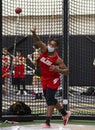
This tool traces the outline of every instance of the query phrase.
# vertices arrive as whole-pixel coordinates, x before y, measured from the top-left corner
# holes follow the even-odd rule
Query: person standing
[[[50,126],[50,121],[55,107],[62,115],[64,125],[66,125],[71,114],[71,112],[69,111],[64,110],[60,103],[59,103],[57,99],[55,99],[55,95],[57,90],[60,85],[60,73],[64,75],[65,76],[67,76],[69,73],[69,71],[67,67],[64,63],[62,59],[59,56],[56,50],[58,47],[58,41],[55,39],[51,39],[48,41],[48,45],[47,45],[41,41],[40,37],[36,34],[36,27],[33,27],[31,30],[35,44],[41,49],[41,53],[39,59],[40,68],[41,74],[42,87],[44,95],[46,100],[47,106],[47,112],[45,124],[44,128],[45,127],[49,128]]]
[[[8,53],[7,48],[3,47],[5,48],[2,48],[2,76],[4,83],[4,92],[2,93],[6,94],[6,92],[8,89],[8,83],[10,76],[10,57]]]
[[[39,92],[39,91],[41,87],[41,75],[39,65],[39,60],[40,50],[38,46],[34,45],[33,48],[34,48],[34,52],[32,54],[28,54],[28,58],[32,63],[34,66],[35,70],[35,74],[34,74],[32,83],[33,89],[32,94],[35,95],[35,99],[42,99],[42,93]]]
[[[14,74],[13,75],[15,85],[17,85],[18,89],[18,93],[17,91],[16,95],[21,95],[22,94],[27,95],[27,93],[25,87],[25,76],[26,78],[25,73],[25,59],[22,55],[21,51],[17,50],[19,51],[16,51],[16,56],[14,57],[13,58]],[[21,91],[21,84],[23,88]]]

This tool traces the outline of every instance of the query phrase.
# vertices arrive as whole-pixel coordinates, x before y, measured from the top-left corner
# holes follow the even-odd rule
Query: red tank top
[[[55,56],[54,57],[50,57],[48,56],[48,52],[46,52],[41,54],[40,55],[40,69],[42,78],[47,79],[51,79],[52,77],[52,79],[60,76],[60,74],[58,72],[50,71],[50,66],[52,65],[56,65],[56,62],[58,58],[58,54],[59,53],[55,52]]]
[[[2,56],[2,63],[4,60],[5,63],[2,67],[2,78],[9,78],[10,74],[9,71],[10,73],[10,67],[8,61],[9,63],[9,58],[6,56]]]

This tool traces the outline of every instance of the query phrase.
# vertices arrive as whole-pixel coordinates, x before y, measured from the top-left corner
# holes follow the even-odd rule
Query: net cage
[[[38,35],[40,36],[41,40],[47,44],[48,40],[53,37],[58,39],[61,43],[59,46],[59,54],[62,58],[63,44],[63,34],[62,36],[63,28],[63,4],[62,0],[36,0],[38,1],[32,0],[33,1],[27,0],[15,0],[17,1],[11,0],[2,0],[2,66],[4,66],[5,64],[5,69],[2,68],[2,80],[3,78],[2,87],[2,113],[5,115],[11,114],[9,111],[10,106],[16,102],[19,101],[25,102],[31,108],[32,112],[32,114],[38,115],[45,114],[47,106],[43,94],[41,86],[41,81],[39,73],[39,71],[36,75],[36,68],[39,68],[39,66],[34,67],[36,66],[32,63],[31,59],[35,58],[36,54],[36,50],[34,44],[34,42],[32,36],[31,30],[33,26],[36,26],[36,30]],[[56,94],[56,97],[57,95],[59,101],[62,102],[62,96],[61,92],[62,88],[62,82],[59,90]],[[55,109],[54,114],[58,113]],[[61,81],[63,81],[62,75],[61,77]],[[20,55],[20,58],[18,58],[18,55]],[[37,50],[37,52],[39,52],[39,50]]]
[[[95,74],[95,59],[94,61],[95,55],[95,1],[93,0],[71,0],[69,3],[69,65],[70,69],[69,84],[69,99],[70,103],[69,105],[71,109],[73,115],[84,116],[90,116],[95,117]]]
[[[30,55],[33,59],[34,50],[34,46],[33,48],[34,43],[30,29],[36,25],[37,30],[37,34],[40,36],[41,40],[47,44],[48,40],[52,37],[55,37],[59,39],[60,43],[58,51],[60,56],[64,59],[64,36],[67,35],[68,39],[68,46],[67,50],[68,62],[69,71],[70,71],[68,79],[68,89],[69,107],[73,115],[78,117],[81,116],[94,116],[95,118],[95,100],[94,102],[95,96],[95,82],[94,78],[95,72],[95,41],[95,0],[68,0],[68,4],[67,15],[68,15],[66,21],[68,21],[66,28],[68,28],[66,33],[64,32],[65,24],[63,11],[65,6],[64,3],[65,0],[31,0],[33,1],[27,0],[2,0],[2,50],[7,47],[9,57],[6,63],[11,66],[9,71],[10,76],[6,78],[3,77],[2,90],[2,113],[8,115],[8,109],[11,105],[17,101],[22,101],[29,105],[32,111],[32,114],[45,115],[47,106],[42,92],[41,85],[40,76],[35,76],[35,68],[28,56]],[[23,78],[14,78],[15,70],[13,64],[14,55],[16,58],[16,51],[20,51],[23,57],[24,67],[25,68],[21,70],[25,72],[24,73]],[[56,94],[56,98],[63,104],[63,92],[68,90],[64,90],[63,81],[63,76],[61,76],[61,84]],[[15,8],[19,7],[23,10],[19,14],[15,13]],[[53,114],[59,116],[59,112],[55,110]],[[6,75],[6,71],[1,73]],[[21,91],[19,91],[19,85]]]

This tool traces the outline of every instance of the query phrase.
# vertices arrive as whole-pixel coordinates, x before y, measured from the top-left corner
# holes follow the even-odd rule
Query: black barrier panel
[[[33,48],[34,42],[32,36],[28,35],[29,36],[17,36],[16,45],[16,49],[20,49],[25,57],[27,57],[27,54],[29,54],[33,53]],[[11,36],[13,35],[4,36],[3,34],[2,39],[2,47],[7,47],[9,52],[12,53],[13,53],[14,41],[16,36]],[[61,35],[51,35],[53,36],[49,37],[49,35],[40,36],[41,35],[39,35],[41,39],[43,42],[47,44],[50,38],[55,38],[58,39],[59,47],[58,52],[59,50],[60,57],[62,55],[62,51],[63,41],[63,36]]]
[[[76,35],[72,36],[70,36],[69,43],[69,49],[70,47],[69,54],[69,68],[70,72],[69,77],[69,85],[72,86],[76,86],[74,85],[81,86],[86,86],[84,85],[90,86],[94,86],[95,84],[95,66],[94,68],[93,63],[95,56],[95,42],[94,44],[95,37],[93,34],[92,36],[82,35],[74,36]],[[34,43],[33,44],[33,40],[31,36],[28,36],[28,37],[19,43],[18,41],[17,47],[18,49],[19,47],[22,51],[23,55],[27,58],[27,56],[28,52],[29,54],[33,52],[33,48],[32,47]],[[2,42],[3,40],[2,46],[8,47],[7,46],[7,41],[11,43],[8,44],[9,50],[11,53],[13,49],[12,49],[14,41],[14,36],[7,36],[9,37],[4,36],[3,37]],[[58,50],[61,57],[62,53],[62,49],[61,49],[63,45],[62,36],[54,36],[58,38],[60,42],[59,48],[60,49]],[[47,36],[41,36],[41,39],[45,42],[47,43],[49,37]],[[28,66],[33,67],[29,60],[27,59],[27,65],[30,65]],[[19,37],[19,39],[24,39],[23,38],[23,37]],[[28,83],[31,82],[31,77],[29,81]],[[19,41],[21,40],[17,40]]]
[[[95,35],[90,36],[84,35],[79,35],[77,36],[73,35],[75,36],[70,36],[69,45],[69,61],[70,77],[69,75],[70,80],[69,85],[72,86],[95,86],[95,66],[93,66],[93,62],[95,58]]]

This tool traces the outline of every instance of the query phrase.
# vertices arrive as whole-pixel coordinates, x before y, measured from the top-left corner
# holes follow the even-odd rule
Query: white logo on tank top
[[[40,61],[49,66],[53,65],[51,64],[53,63],[44,57],[43,56],[40,60]]]
[[[59,79],[60,78],[55,78],[53,81],[54,84],[56,84]]]

